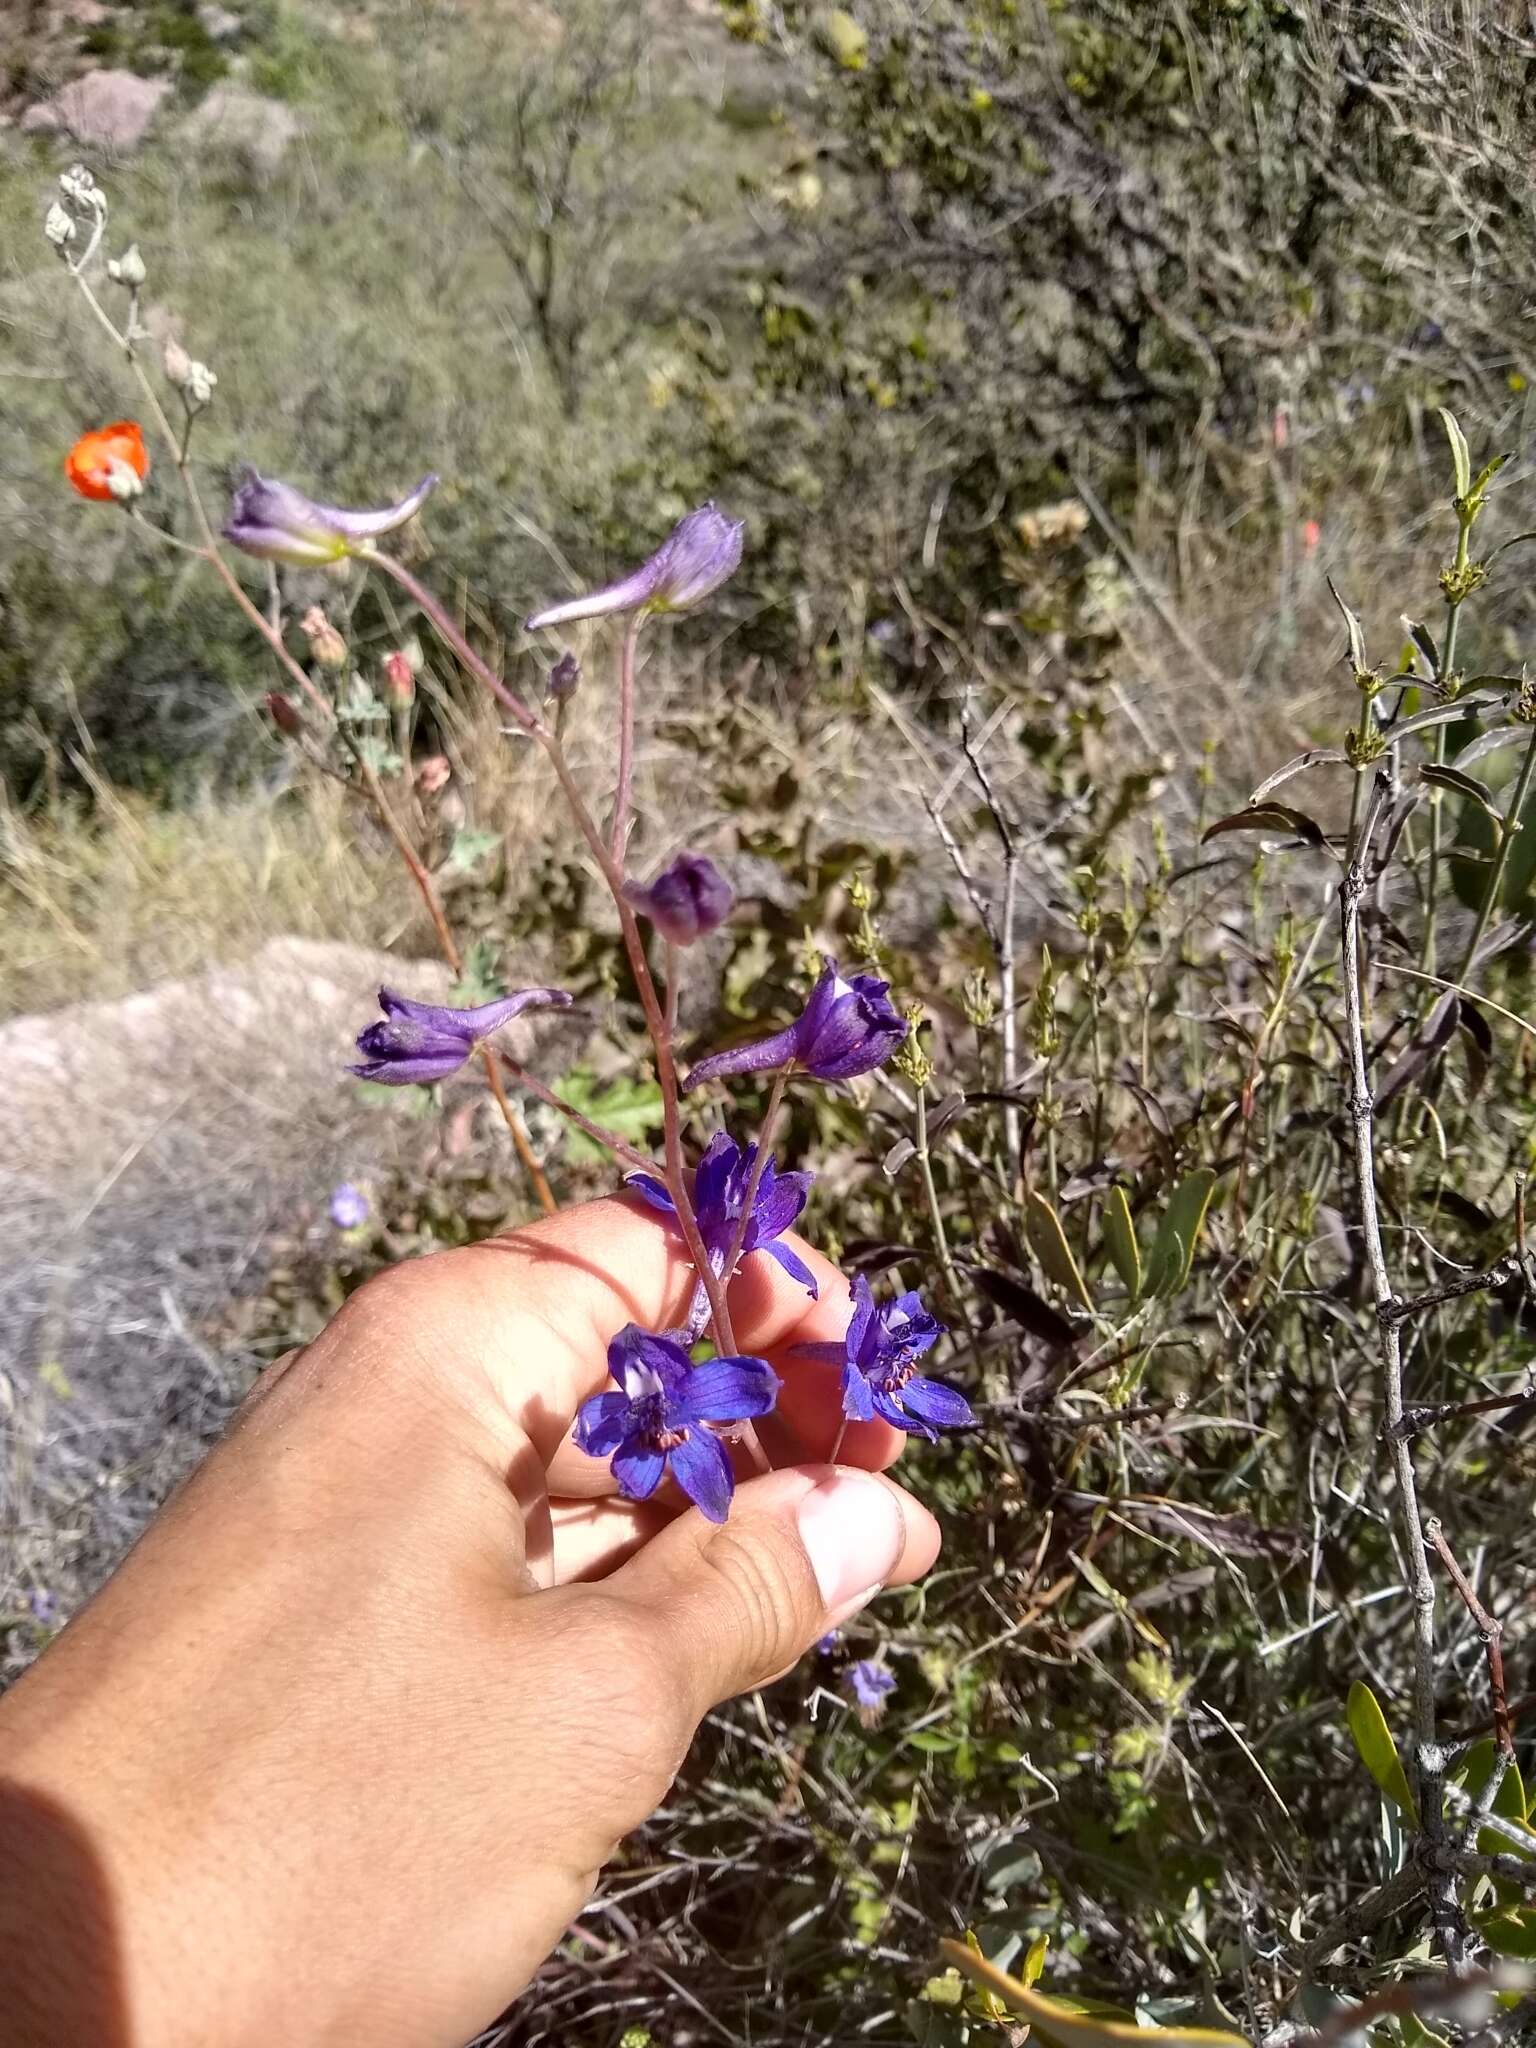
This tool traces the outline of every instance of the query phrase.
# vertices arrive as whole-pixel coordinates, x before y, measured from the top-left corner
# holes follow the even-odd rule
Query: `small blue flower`
[[[235,493],[223,536],[234,546],[255,557],[300,566],[314,566],[341,559],[396,530],[414,516],[439,481],[431,474],[397,504],[375,511],[354,510],[320,504],[288,484],[262,477],[249,467]]]
[[[693,1196],[696,1221],[715,1273],[722,1274],[737,1232],[757,1152],[755,1144],[743,1148],[722,1131],[712,1138],[696,1169]],[[791,1228],[805,1206],[813,1176],[807,1172],[781,1172],[771,1160],[765,1164],[743,1240],[742,1260],[761,1250],[773,1259],[815,1299],[818,1291],[814,1275],[794,1251],[778,1240]],[[635,1172],[626,1181],[653,1208],[675,1219],[676,1209],[663,1182],[651,1173]],[[702,1327],[707,1308],[701,1285],[697,1290],[687,1326],[691,1333]]]
[[[865,1659],[854,1663],[847,1672],[847,1679],[866,1725],[883,1714],[887,1697],[896,1687],[896,1677],[877,1660]]]
[[[350,1182],[343,1182],[333,1189],[329,1198],[328,1211],[331,1220],[338,1229],[347,1230],[358,1228],[365,1223],[370,1213],[370,1205],[366,1196]]]
[[[40,1627],[52,1627],[58,1616],[58,1603],[54,1592],[44,1588],[34,1588],[29,1590],[27,1597],[28,1607],[33,1619]]]
[[[833,1082],[868,1072],[882,1065],[906,1037],[909,1027],[890,1001],[887,982],[863,973],[844,978],[830,957],[798,1020],[777,1034],[706,1057],[694,1065],[682,1085],[685,1093],[712,1079],[789,1067],[817,1079]]]
[[[565,992],[552,988],[532,988],[469,1009],[411,1001],[384,987],[377,997],[385,1019],[366,1028],[355,1041],[365,1060],[348,1070],[366,1081],[390,1085],[425,1085],[444,1079],[467,1061],[479,1043],[528,1008],[544,1006],[567,1007],[573,999]]]
[[[667,1471],[710,1521],[725,1521],[734,1488],[734,1476],[725,1444],[706,1424],[736,1422],[766,1414],[773,1408],[781,1382],[765,1360],[753,1357],[719,1357],[694,1367],[681,1343],[631,1324],[619,1332],[608,1348],[609,1372],[621,1391],[596,1394],[581,1404],[574,1431],[576,1446],[593,1457],[609,1457],[620,1492],[629,1499],[649,1499]]]
[[[834,1628],[819,1638],[815,1646],[817,1653],[823,1656],[830,1656],[836,1653],[842,1643],[842,1630]]]
[[[743,522],[726,519],[711,502],[689,513],[648,560],[628,576],[591,593],[546,608],[525,620],[529,632],[586,618],[628,611],[665,612],[689,609],[707,597],[733,574],[741,559]]]
[[[842,1367],[842,1407],[849,1420],[866,1422],[878,1418],[902,1430],[934,1441],[939,1430],[974,1425],[976,1418],[964,1396],[942,1383],[917,1374],[917,1361],[947,1330],[926,1308],[915,1291],[876,1307],[867,1278],[858,1274],[851,1284],[853,1314],[842,1343],[803,1343],[794,1347],[796,1353]]]

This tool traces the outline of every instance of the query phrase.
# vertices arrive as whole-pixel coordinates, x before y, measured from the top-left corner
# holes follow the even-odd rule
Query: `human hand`
[[[717,1528],[667,1490],[644,1504],[616,1499],[610,1471],[568,1441],[578,1403],[606,1383],[606,1343],[625,1322],[661,1329],[682,1316],[693,1272],[660,1218],[614,1197],[481,1245],[397,1267],[360,1290],[315,1342],[268,1372],[221,1445],[162,1512],[123,1566],[0,1706],[0,2002],[13,2048],[146,2048],[283,2043],[452,2048],[490,2020],[525,1983],[584,1903],[614,1846],[661,1802],[705,1712],[780,1672],[883,1585],[905,1585],[932,1565],[940,1538],[928,1512],[879,1473],[900,1451],[901,1436],[880,1422],[850,1426],[836,1467],[792,1462],[826,1453],[841,1420],[837,1373],[791,1349],[839,1335],[849,1316],[847,1285],[811,1247],[795,1246],[821,1283],[814,1302],[768,1258],[752,1259],[730,1288],[739,1349],[769,1358],[785,1388],[758,1433],[780,1470],[740,1481],[728,1524]]]

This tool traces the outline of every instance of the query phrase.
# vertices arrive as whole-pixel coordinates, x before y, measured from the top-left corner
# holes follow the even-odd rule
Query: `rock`
[[[198,146],[218,145],[243,157],[252,175],[263,180],[274,175],[301,127],[297,115],[285,103],[238,86],[220,86],[211,91],[187,121],[184,133]]]
[[[171,89],[169,81],[143,78],[131,72],[99,69],[76,79],[51,98],[28,109],[20,124],[24,133],[65,133],[79,143],[117,150],[130,150],[142,140],[159,106]]]
[[[98,26],[108,19],[111,11],[101,0],[65,0],[59,12],[63,21],[82,28],[90,28]]]

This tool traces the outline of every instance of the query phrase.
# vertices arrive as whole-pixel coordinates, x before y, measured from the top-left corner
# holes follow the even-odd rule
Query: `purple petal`
[[[695,1208],[704,1229],[704,1218],[723,1220],[729,1204],[732,1179],[740,1177],[746,1155],[727,1132],[715,1133],[700,1159],[695,1174]]]
[[[692,1371],[687,1351],[672,1338],[645,1331],[639,1325],[631,1324],[621,1329],[610,1342],[607,1355],[610,1374],[633,1400],[641,1390],[634,1382],[636,1374],[654,1376],[662,1391],[672,1398]]]
[[[437,486],[439,479],[435,473],[428,473],[414,489],[392,506],[375,511],[353,510],[324,506],[320,508],[337,531],[353,542],[364,542],[383,537],[407,523],[418,511]]]
[[[930,1441],[937,1441],[937,1432],[920,1417],[904,1410],[891,1395],[875,1387],[872,1391],[873,1404],[876,1415],[897,1429],[920,1436]]]
[[[794,1224],[806,1205],[811,1178],[808,1174],[792,1173],[774,1174],[771,1167],[766,1170],[753,1213],[749,1241],[754,1249],[777,1237]]]
[[[673,1200],[664,1183],[654,1175],[636,1171],[625,1176],[625,1185],[640,1195],[653,1209],[675,1216],[676,1210]]]
[[[281,560],[301,566],[334,561],[357,547],[394,530],[413,517],[438,481],[429,475],[405,498],[381,511],[355,510],[322,504],[291,486],[248,469],[235,493],[223,535],[243,551],[259,558]]]
[[[776,1261],[791,1278],[804,1287],[812,1299],[819,1299],[817,1282],[811,1271],[791,1248],[778,1240],[756,1247]],[[839,1362],[845,1351],[845,1346],[828,1346]]]
[[[653,591],[648,564],[624,578],[586,594],[549,607],[524,619],[524,630],[531,632],[579,620],[637,609],[648,601]]]
[[[692,1368],[684,1385],[671,1397],[669,1412],[690,1423],[707,1421],[728,1422],[764,1415],[773,1408],[781,1383],[766,1361],[755,1357],[719,1357]]]
[[[852,1420],[867,1422],[874,1418],[877,1402],[882,1398],[875,1395],[867,1379],[853,1363],[844,1362],[841,1387],[843,1411]]]
[[[634,1439],[630,1439],[615,1452],[612,1459],[612,1470],[620,1492],[627,1498],[635,1500],[648,1499],[657,1489],[668,1461],[664,1453]]]
[[[349,1065],[347,1071],[365,1081],[391,1086],[432,1085],[448,1077],[464,1064],[466,1052],[462,1050],[452,1055],[440,1054],[434,1056],[404,1057]]]
[[[973,1425],[977,1420],[969,1404],[961,1394],[940,1382],[916,1375],[901,1389],[900,1398],[906,1410],[939,1428],[955,1428]]]
[[[703,1428],[691,1429],[685,1439],[671,1449],[669,1455],[672,1477],[710,1522],[722,1523],[726,1520],[734,1488],[734,1478],[728,1454],[718,1437]]]
[[[850,1292],[853,1303],[853,1313],[844,1336],[846,1354],[851,1359],[867,1363],[872,1362],[872,1347],[866,1342],[875,1324],[875,1312],[872,1294],[868,1280],[863,1274],[857,1274],[851,1284]]]
[[[799,1046],[797,1027],[792,1026],[769,1037],[731,1048],[706,1057],[695,1064],[681,1084],[683,1093],[688,1093],[708,1081],[737,1074],[761,1072],[785,1066],[795,1059]]]
[[[462,1008],[417,1002],[382,987],[378,999],[387,1016],[404,1018],[424,1028],[475,1040],[488,1036],[530,1007],[568,1007],[573,999],[559,988],[535,988],[515,992],[482,1005]]]
[[[607,1457],[618,1448],[625,1434],[631,1407],[628,1397],[622,1392],[611,1391],[592,1396],[581,1404],[573,1431],[573,1439],[578,1449],[594,1457]]]

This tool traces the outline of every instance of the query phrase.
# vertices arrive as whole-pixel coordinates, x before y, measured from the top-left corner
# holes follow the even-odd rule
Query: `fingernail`
[[[892,1492],[870,1474],[841,1469],[811,1489],[797,1509],[797,1527],[827,1609],[837,1609],[873,1596],[893,1571],[904,1547],[905,1535],[900,1509]]]

